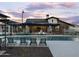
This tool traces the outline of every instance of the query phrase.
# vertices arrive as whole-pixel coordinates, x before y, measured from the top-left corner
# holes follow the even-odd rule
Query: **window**
[[[48,32],[52,32],[53,28],[52,30],[52,26],[49,26],[48,28]]]
[[[56,31],[59,31],[59,26],[57,26],[55,27]]]
[[[57,19],[53,18],[52,19],[48,19],[48,23],[52,24],[54,24],[52,23],[57,24]]]
[[[57,24],[57,19],[52,19],[54,20],[53,23],[56,24]]]
[[[52,24],[53,22],[52,23],[53,19],[48,19],[48,23]]]

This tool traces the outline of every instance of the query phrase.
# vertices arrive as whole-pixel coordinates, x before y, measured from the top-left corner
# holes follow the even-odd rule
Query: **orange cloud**
[[[33,17],[38,18],[46,18],[46,14],[48,14],[46,12],[38,11],[39,12],[35,12],[31,15],[33,15]]]

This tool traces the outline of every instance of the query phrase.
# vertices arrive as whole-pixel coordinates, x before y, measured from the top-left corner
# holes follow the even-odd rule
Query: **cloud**
[[[9,15],[11,18],[15,17],[13,18],[22,18],[22,11],[21,13],[14,11],[16,12],[9,12],[5,13],[4,11],[4,14]],[[28,12],[24,12],[23,17],[26,18],[32,15],[32,14]]]
[[[43,3],[45,2],[36,3],[32,2],[34,3],[29,3],[31,4],[27,5],[28,7],[25,9],[30,11],[43,10],[56,8],[73,8],[77,6],[77,4],[73,2],[59,2],[61,3],[57,2],[49,2]]]
[[[0,12],[4,13],[8,15],[12,17],[10,18],[20,18],[21,20],[22,16],[22,9],[24,10],[24,12],[23,17],[26,18],[45,18],[47,13],[48,14],[51,16],[55,16],[61,18],[67,18],[73,16],[78,16],[79,15],[78,10],[79,12],[79,4],[78,3],[70,2],[35,2],[31,3],[26,4],[25,2],[23,6],[19,7],[17,5],[17,9],[15,6],[15,9],[9,9],[9,8],[4,10],[0,10]],[[73,22],[75,22],[75,20],[66,20],[72,23]],[[24,7],[22,8],[20,7]],[[66,21],[65,19],[64,21]],[[8,13],[6,13],[6,12],[7,12]]]
[[[0,10],[0,13],[3,13],[5,11]]]
[[[32,10],[30,11],[39,10],[48,9],[53,8],[53,4],[52,6],[51,3],[30,3],[26,9],[27,10]]]
[[[4,11],[7,12],[9,14],[14,16],[15,17],[21,18],[22,16],[22,11],[21,13],[22,9],[23,9],[24,9],[25,13],[24,14],[24,18],[31,17],[40,17],[38,18],[42,17],[45,17],[46,14],[51,14],[52,16],[54,12],[56,16],[63,17],[67,17],[64,15],[66,15],[70,16],[67,14],[71,14],[72,13],[73,15],[72,10],[70,11],[66,8],[72,8],[76,6],[76,3],[70,2],[60,2],[62,3],[54,2],[34,2],[32,3],[28,3],[28,5],[26,5],[26,8],[21,8],[21,9],[19,8],[15,8],[18,10],[10,9]],[[57,11],[52,11],[55,10]],[[65,8],[65,9],[64,10],[64,8]],[[60,11],[60,9],[61,9],[61,10]],[[68,11],[69,11],[69,12],[68,13]]]
[[[58,4],[63,7],[69,8],[73,8],[77,6],[77,4],[73,2],[66,2]]]
[[[69,17],[69,20],[73,21],[72,22],[72,23],[77,24],[79,24],[79,16],[72,16],[74,17]]]
[[[47,12],[39,11],[35,12],[33,12],[32,15],[33,17],[38,18],[46,18],[46,14],[49,14]]]

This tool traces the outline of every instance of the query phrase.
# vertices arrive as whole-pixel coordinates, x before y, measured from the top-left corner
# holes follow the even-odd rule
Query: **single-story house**
[[[68,30],[70,26],[71,27],[75,27],[75,25],[68,23],[59,19],[60,18],[54,17],[48,17],[48,14],[47,17],[43,19],[37,18],[39,19],[34,19],[30,18],[32,19],[27,19],[25,24],[28,26],[29,30],[30,33],[39,32],[42,30],[44,32],[52,34],[63,34],[64,32],[64,30]]]

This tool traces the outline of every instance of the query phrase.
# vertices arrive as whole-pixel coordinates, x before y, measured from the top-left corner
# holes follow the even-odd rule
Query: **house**
[[[4,33],[5,31],[5,22],[7,22],[8,20],[6,19],[10,17],[0,13],[0,35]],[[7,25],[6,28],[8,31]]]
[[[37,18],[39,19],[28,19],[27,18],[26,23],[29,29],[30,34],[31,33],[40,32],[40,31],[45,32],[51,34],[64,34],[64,31],[69,29],[69,27],[74,27],[74,25],[63,21],[56,17],[49,17],[49,15],[47,15],[46,18],[42,19]]]
[[[0,22],[4,23],[0,25],[2,29],[2,31],[0,28],[0,32],[4,33],[5,32],[5,21],[7,26],[6,27],[7,30],[6,31],[8,34],[17,33],[23,32],[24,33],[41,33],[45,32],[43,33],[54,34],[64,34],[64,33],[67,29],[68,31],[70,27],[75,27],[75,25],[65,22],[56,17],[49,17],[49,15],[46,15],[46,18],[41,18],[43,19],[37,18],[39,19],[34,19],[30,18],[32,19],[27,19],[25,23],[18,23],[9,19],[6,18],[10,18],[9,17],[5,15],[6,16],[2,16],[3,14],[0,16],[1,18]]]
[[[16,32],[17,27],[16,26],[12,26],[12,24],[18,24],[18,23],[9,19],[10,17],[0,13],[0,35],[5,34],[5,30],[6,32],[6,34],[13,34],[11,33]],[[6,23],[6,27],[5,26]],[[6,28],[6,30],[4,29]]]

